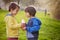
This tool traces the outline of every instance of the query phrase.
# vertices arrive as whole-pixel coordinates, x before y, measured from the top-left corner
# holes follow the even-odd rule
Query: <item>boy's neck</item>
[[[35,16],[31,16],[30,18],[35,18]]]

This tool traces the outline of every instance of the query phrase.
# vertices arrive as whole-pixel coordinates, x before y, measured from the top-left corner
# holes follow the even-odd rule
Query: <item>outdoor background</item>
[[[20,10],[16,16],[17,21],[20,23],[22,18],[25,19],[26,23],[28,22],[28,18],[25,17],[25,14],[24,9],[28,6],[32,6],[37,10],[36,17],[40,19],[42,23],[41,28],[39,32],[39,40],[60,40],[60,0],[0,0],[0,40],[7,40],[6,33],[6,26],[4,21],[4,17],[5,17],[7,13],[8,15],[8,9],[10,2],[14,2],[18,3],[19,7],[20,5]],[[19,36],[19,40],[27,40],[26,35],[26,31],[22,31],[20,28],[19,34],[20,32]]]

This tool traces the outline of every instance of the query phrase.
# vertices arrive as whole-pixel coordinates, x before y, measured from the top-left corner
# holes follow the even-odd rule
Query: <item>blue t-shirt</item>
[[[30,38],[34,37],[38,37],[39,30],[41,25],[41,21],[39,19],[35,18],[30,18],[28,22],[26,27],[28,28],[26,28],[27,32],[27,37]]]

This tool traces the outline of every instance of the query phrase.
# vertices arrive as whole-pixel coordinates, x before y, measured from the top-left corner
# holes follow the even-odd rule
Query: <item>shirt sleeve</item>
[[[38,31],[40,28],[40,26],[37,20],[34,20],[33,23],[33,27],[29,27],[27,26],[26,30],[30,32]]]
[[[11,28],[16,29],[20,28],[20,24],[16,24],[14,23],[12,18],[10,17],[6,17],[5,19],[7,26]]]

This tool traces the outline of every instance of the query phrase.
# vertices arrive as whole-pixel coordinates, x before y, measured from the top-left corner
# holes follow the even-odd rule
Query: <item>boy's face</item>
[[[30,16],[28,12],[25,12],[26,16],[26,17],[30,18]]]
[[[13,10],[11,8],[11,11],[12,15],[16,15],[18,13],[19,9],[18,6],[17,8]]]

